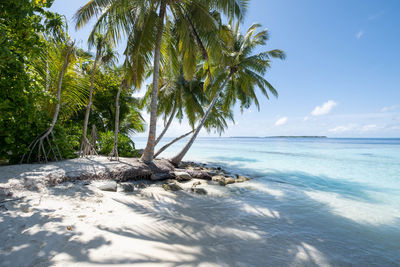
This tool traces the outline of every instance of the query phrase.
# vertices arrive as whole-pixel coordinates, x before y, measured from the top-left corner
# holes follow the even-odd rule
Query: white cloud
[[[329,132],[336,133],[341,133],[353,130],[354,129],[354,125],[341,125],[343,126],[338,126],[334,128],[330,129],[329,128]]]
[[[283,117],[279,119],[275,122],[276,127],[277,126],[280,126],[286,124],[288,119],[287,117]]]
[[[360,30],[355,36],[358,40],[364,35],[364,31],[362,30]]]
[[[367,124],[369,125],[365,125],[360,129],[362,132],[371,131],[378,129],[377,125],[373,124]]]
[[[317,106],[311,113],[311,115],[316,116],[325,115],[329,113],[330,113],[331,109],[337,105],[336,101],[330,100],[326,102],[321,106]]]
[[[384,107],[381,109],[381,113],[382,112],[392,111],[397,109],[400,108],[400,105],[393,105],[391,106]]]
[[[310,120],[309,119],[308,115],[307,117],[306,115],[303,120],[306,121]]]

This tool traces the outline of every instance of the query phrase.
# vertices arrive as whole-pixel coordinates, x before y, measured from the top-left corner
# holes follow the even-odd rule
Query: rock
[[[231,184],[235,183],[235,179],[231,177],[228,177],[224,179],[226,185],[227,184]]]
[[[192,179],[191,175],[186,172],[179,171],[175,171],[174,173],[177,180],[180,181],[188,181]]]
[[[192,188],[196,187],[197,185],[201,185],[201,182],[200,181],[196,181],[198,182],[194,182],[192,185]]]
[[[206,195],[207,193],[207,192],[204,188],[200,188],[192,187],[191,190],[192,192],[202,195]]]
[[[225,179],[225,177],[220,175],[216,175],[212,176],[212,181],[217,182],[218,182]]]
[[[216,181],[222,186],[226,186],[226,185],[235,183],[235,179],[231,177],[227,177],[217,176],[218,177],[223,177],[221,178],[216,178],[216,180],[214,181]]]
[[[130,183],[120,183],[120,185],[119,186],[121,191],[124,192],[133,192],[134,190],[134,185]]]
[[[156,173],[151,175],[150,179],[154,181],[165,180],[170,179],[175,177],[173,173],[174,172],[163,172],[159,173]]]
[[[138,188],[142,188],[142,189],[147,187],[147,184],[143,183],[141,183],[137,185]]]
[[[177,184],[175,183],[166,183],[161,186],[165,189],[163,190],[170,191],[178,191],[183,189]]]
[[[243,176],[238,175],[236,181],[237,183],[244,182],[250,180],[250,178]]]
[[[97,186],[97,188],[103,191],[109,191],[116,192],[117,190],[117,183],[114,181],[107,181],[103,182]]]
[[[211,180],[211,176],[206,172],[205,171],[201,171],[190,169],[177,169],[174,171],[182,172],[180,171],[188,173],[192,178],[194,178],[206,180]]]

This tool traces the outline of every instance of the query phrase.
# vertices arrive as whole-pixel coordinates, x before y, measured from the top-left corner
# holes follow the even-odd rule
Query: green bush
[[[118,136],[118,152],[119,156],[124,157],[138,157],[140,156],[138,152],[135,148],[134,142],[127,136],[123,134],[120,133]],[[110,131],[106,131],[108,132],[103,132],[99,133],[99,143],[98,141],[99,149],[99,154],[106,155],[108,155],[111,151],[113,147],[114,141],[114,132]]]

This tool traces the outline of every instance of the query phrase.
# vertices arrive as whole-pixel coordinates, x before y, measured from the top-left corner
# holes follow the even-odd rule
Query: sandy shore
[[[132,182],[133,191],[128,193],[124,192],[107,192],[99,189],[100,181],[82,181],[66,182],[50,187],[41,182],[51,173],[53,177],[62,176],[69,172],[80,172],[84,171],[100,173],[112,166],[121,167],[115,162],[109,162],[102,158],[94,159],[78,159],[44,165],[38,164],[6,166],[0,168],[0,186],[3,190],[0,206],[0,266],[93,266],[114,264],[124,266],[134,264],[146,266],[175,266],[179,265],[202,266],[262,265],[263,259],[259,257],[260,249],[257,245],[261,236],[244,226],[234,225],[221,218],[235,202],[225,202],[226,197],[232,194],[231,186],[241,187],[238,185],[220,186],[216,182],[194,179],[179,184],[184,190],[173,192],[164,190],[161,182],[152,182],[140,181]],[[208,195],[199,195],[192,192],[191,188],[194,183],[200,183],[197,188],[206,188]]]

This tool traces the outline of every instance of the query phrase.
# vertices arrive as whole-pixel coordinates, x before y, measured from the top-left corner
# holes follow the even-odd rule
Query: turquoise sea
[[[241,209],[216,214],[215,220],[225,220],[238,225],[245,225],[263,238],[270,255],[273,254],[277,263],[296,263],[296,257],[304,257],[325,259],[317,265],[395,266],[400,266],[400,139],[351,139],[319,138],[198,138],[185,159],[221,166],[227,170],[254,178],[251,182],[238,186],[232,186],[223,201],[234,203],[240,202]],[[183,145],[185,141],[180,141],[161,155],[165,157],[173,156]],[[145,138],[133,138],[137,148],[145,147]],[[167,137],[158,147],[171,139]]]

